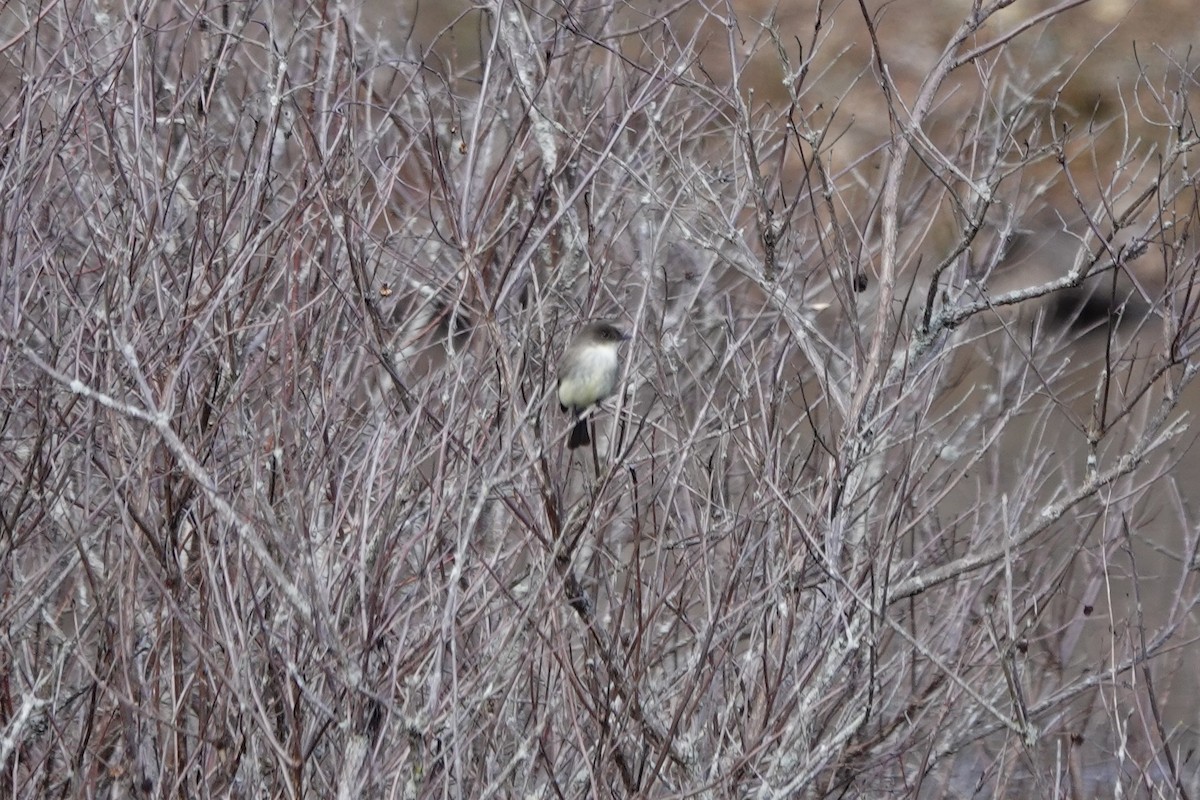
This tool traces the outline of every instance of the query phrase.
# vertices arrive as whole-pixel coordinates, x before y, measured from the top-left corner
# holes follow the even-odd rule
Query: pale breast
[[[608,346],[588,347],[577,353],[571,366],[560,371],[560,382],[558,396],[560,404],[570,408],[583,409],[610,395],[614,388],[619,365],[615,348]]]

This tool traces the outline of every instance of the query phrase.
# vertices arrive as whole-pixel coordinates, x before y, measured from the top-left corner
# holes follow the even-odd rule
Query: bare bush
[[[12,797],[489,797],[1180,796],[1196,794],[1197,516],[1190,496],[1188,411],[1197,404],[1197,196],[1193,69],[1156,50],[1107,118],[1062,100],[1081,54],[1048,68],[1021,48],[1067,24],[1071,1],[1037,12],[978,2],[911,62],[890,36],[900,12],[808,3],[799,22],[720,5],[659,4],[649,16],[617,4],[491,3],[464,11],[428,36],[349,4],[46,2],[0,11],[0,624],[0,786]],[[557,354],[582,318],[612,315],[633,332],[621,391],[595,419],[595,449],[569,452],[553,392]]]

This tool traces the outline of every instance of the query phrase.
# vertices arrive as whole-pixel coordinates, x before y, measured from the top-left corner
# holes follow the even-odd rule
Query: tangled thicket
[[[717,4],[658,4],[652,17],[615,3],[490,2],[423,34],[352,4],[48,1],[0,10],[0,794],[16,797],[727,797],[1196,795],[1195,685],[1198,515],[1186,476],[1198,338],[1195,77],[1186,62],[1125,88],[1108,119],[1063,104],[1073,62],[1044,71],[1019,48],[1058,26],[1077,0],[1040,14],[977,4],[925,54],[918,81],[887,38],[899,12],[808,2],[799,25]],[[597,448],[569,453],[552,393],[556,355],[581,318],[615,316],[633,332],[621,392],[595,419]]]

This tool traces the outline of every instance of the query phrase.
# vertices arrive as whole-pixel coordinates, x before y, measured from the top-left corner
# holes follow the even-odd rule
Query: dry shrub
[[[5,796],[390,797],[1176,796],[1195,792],[1196,545],[1187,410],[1197,406],[1195,82],[1191,65],[1162,60],[1093,116],[1060,104],[1071,73],[1023,58],[1024,41],[1062,31],[1069,2],[1043,14],[983,5],[939,25],[920,80],[893,81],[891,15],[856,5],[809,9],[802,26],[717,5],[656,4],[654,14],[609,4],[495,3],[448,18],[426,36],[350,4],[46,2],[0,12],[0,632],[0,779]],[[577,320],[605,314],[634,331],[622,392],[596,417],[597,449],[569,454],[552,394],[556,356]],[[1125,129],[1118,157],[1098,157],[1095,142]],[[830,44],[851,29],[859,50]]]

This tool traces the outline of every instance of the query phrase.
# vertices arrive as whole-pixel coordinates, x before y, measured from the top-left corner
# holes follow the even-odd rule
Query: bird
[[[586,415],[587,411],[615,391],[620,365],[618,347],[630,337],[609,320],[596,320],[588,323],[581,328],[563,352],[558,365],[557,397],[561,408],[576,419],[567,444],[568,450],[591,444]]]

